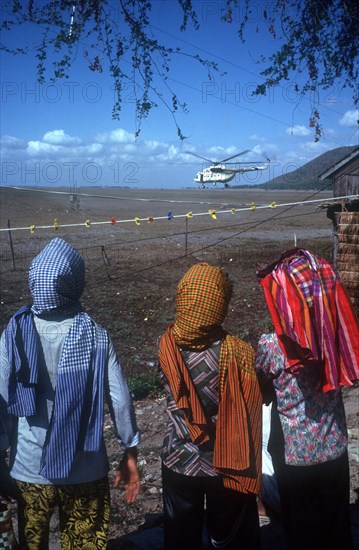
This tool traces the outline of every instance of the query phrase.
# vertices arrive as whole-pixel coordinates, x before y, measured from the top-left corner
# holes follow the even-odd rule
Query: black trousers
[[[221,477],[192,477],[178,474],[162,465],[164,516],[164,550],[198,550],[202,549],[203,527],[207,527],[209,542],[209,548],[225,550],[260,550],[260,530],[255,495],[243,494],[223,487],[223,483]]]
[[[288,549],[293,550],[349,550],[353,549],[350,525],[349,508],[349,472],[348,455],[346,453],[338,459],[311,466],[288,466],[273,458],[273,463],[277,481],[281,502],[283,520]]]

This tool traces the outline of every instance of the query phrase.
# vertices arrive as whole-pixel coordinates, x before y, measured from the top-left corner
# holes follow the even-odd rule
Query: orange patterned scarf
[[[176,317],[173,329],[176,342],[179,346],[198,350],[206,348],[213,342],[222,338],[224,333],[221,325],[226,317],[232,293],[232,286],[227,275],[220,268],[204,263],[200,263],[191,267],[181,280],[177,288],[176,307]]]
[[[161,339],[159,346],[159,357],[161,368],[169,383],[178,408],[183,410],[191,439],[199,446],[210,438],[211,428],[194,385],[180,352],[179,346],[194,349],[205,349],[218,339],[222,339],[219,368],[219,404],[213,462],[213,466],[223,477],[225,486],[246,493],[258,493],[260,488],[261,468],[261,396],[254,368],[254,353],[251,346],[224,331],[221,325],[226,316],[232,290],[228,277],[218,268],[202,263],[194,266],[187,272],[178,285],[176,307],[176,321],[166,332]]]

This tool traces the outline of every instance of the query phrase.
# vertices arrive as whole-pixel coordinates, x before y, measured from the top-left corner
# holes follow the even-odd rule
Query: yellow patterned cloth
[[[61,550],[105,550],[107,546],[107,538],[110,519],[110,498],[109,487],[107,478],[102,479],[79,485],[47,485],[33,484],[17,481],[23,500],[23,504],[20,508],[24,530],[20,539],[24,538],[24,543],[29,550],[48,547],[48,525],[55,508],[59,506]]]
[[[183,277],[178,285],[176,301],[176,316],[173,331],[177,345],[197,350],[208,347],[213,342],[223,337],[224,332],[221,326],[226,317],[232,293],[232,286],[228,277],[220,268],[204,263],[200,263],[191,267]]]
[[[192,267],[184,276],[178,284],[176,306],[176,319],[174,325],[170,326],[159,342],[159,357],[161,368],[169,383],[178,408],[183,410],[190,435],[193,442],[199,446],[211,438],[212,429],[180,352],[181,347],[197,350],[204,349],[218,339],[222,339],[219,367],[219,401],[213,462],[213,467],[223,476],[225,486],[245,493],[258,493],[260,488],[261,474],[261,447],[262,401],[258,383],[254,368],[254,351],[250,345],[224,331],[221,325],[225,319],[232,292],[231,284],[227,276],[220,268],[201,263]]]

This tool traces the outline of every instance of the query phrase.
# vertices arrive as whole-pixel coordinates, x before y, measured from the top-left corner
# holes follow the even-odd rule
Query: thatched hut
[[[337,164],[333,166],[321,175],[320,179],[332,178],[334,190],[334,198],[339,197],[347,197],[334,203],[327,205],[327,216],[333,220],[334,232],[334,254],[335,266],[339,273],[343,282],[347,289],[352,302],[357,313],[359,316],[359,146]]]

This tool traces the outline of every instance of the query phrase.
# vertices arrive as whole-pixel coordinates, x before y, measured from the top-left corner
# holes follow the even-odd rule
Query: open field
[[[234,284],[234,293],[226,323],[227,328],[255,346],[260,334],[270,329],[270,322],[262,294],[255,275],[257,266],[274,261],[281,253],[297,244],[333,261],[332,223],[316,201],[295,207],[292,203],[306,200],[331,199],[331,192],[282,192],[230,189],[186,190],[81,189],[77,191],[79,204],[70,203],[70,192],[62,189],[59,194],[0,188],[0,227],[5,230],[9,224],[18,230],[11,231],[13,255],[8,230],[0,233],[1,330],[15,310],[29,302],[27,272],[31,259],[54,236],[62,237],[78,249],[85,259],[87,270],[87,283],[82,302],[94,319],[108,330],[113,340],[125,372],[129,378],[135,378],[140,374],[154,373],[156,369],[156,342],[174,316],[176,287],[180,278],[193,263],[204,261],[220,265],[228,272]],[[161,509],[159,454],[164,426],[164,403],[161,397],[138,400],[136,407],[143,437],[139,458],[143,476],[143,490],[136,504],[126,509],[119,494],[113,495],[113,522],[111,533],[112,540],[139,527],[146,514],[160,513]],[[359,385],[344,392],[351,440],[351,503],[356,502],[359,485],[358,412]],[[109,434],[108,440],[112,468],[116,468],[118,452]],[[216,210],[216,220],[208,214],[208,209]],[[55,217],[60,225],[58,231],[53,228]],[[288,205],[267,208],[274,200],[277,205]],[[141,218],[139,226],[134,222],[135,218]],[[169,210],[174,218],[167,220]],[[109,223],[113,217],[118,221],[114,224]],[[90,221],[90,227],[85,226],[86,219]],[[62,227],[66,224],[76,224],[71,227]],[[35,224],[34,234],[29,228]],[[194,217],[185,217],[191,211]]]
[[[126,372],[137,370],[154,361],[156,340],[173,316],[175,291],[179,279],[192,263],[204,260],[223,266],[233,279],[235,292],[227,325],[255,344],[260,332],[266,328],[268,320],[261,292],[255,277],[256,266],[275,260],[286,249],[293,247],[295,237],[299,246],[306,247],[330,260],[332,255],[332,225],[324,209],[318,209],[318,202],[302,205],[260,209],[261,205],[267,206],[274,201],[279,205],[303,201],[308,197],[307,193],[272,193],[228,189],[168,191],[113,189],[85,189],[82,193],[110,196],[114,198],[78,195],[81,208],[75,209],[69,199],[69,193],[51,194],[35,191],[0,188],[1,228],[6,228],[9,220],[12,228],[26,228],[11,231],[12,255],[8,231],[1,231],[0,239],[1,329],[14,310],[29,301],[27,270],[32,259],[53,236],[61,237],[77,248],[86,260],[87,272],[87,286],[83,298],[84,305],[94,317],[108,329],[123,359]],[[147,220],[149,216],[165,216],[161,220],[119,223],[107,223],[113,216],[118,220],[133,220],[137,217]],[[310,200],[329,198],[329,194],[317,193]],[[208,213],[208,209],[216,209],[216,221]],[[56,232],[53,226],[55,217],[61,225]],[[167,220],[168,210],[173,213],[174,219]],[[247,209],[231,213],[230,208]],[[186,218],[187,212],[193,212],[193,218]],[[76,224],[76,227],[63,227],[64,224]],[[33,234],[27,228],[37,226]],[[256,210],[247,206],[255,202]],[[86,220],[90,220],[90,227],[85,226]],[[40,229],[44,224],[51,228]]]

